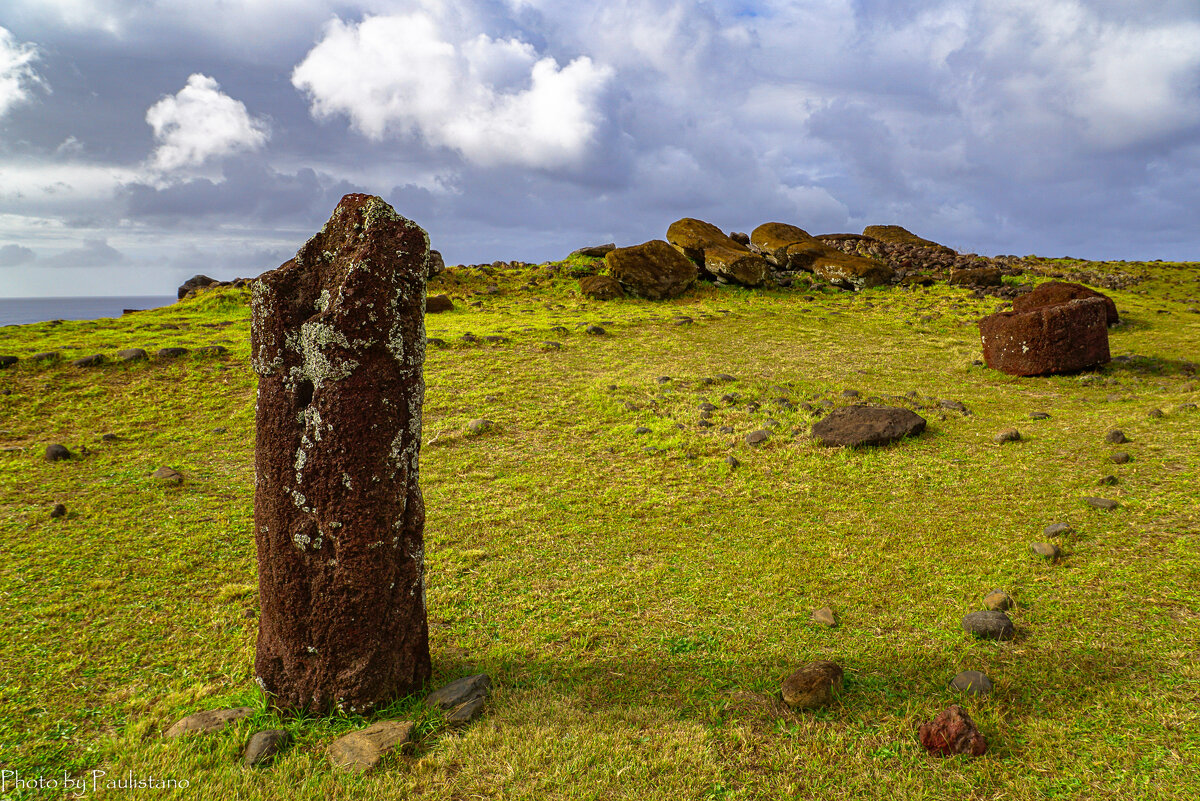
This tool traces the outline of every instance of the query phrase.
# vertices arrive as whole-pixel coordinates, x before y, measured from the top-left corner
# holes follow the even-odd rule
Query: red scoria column
[[[429,241],[425,232],[377,197],[353,193],[344,197],[325,226],[287,263],[263,275],[253,286],[252,363],[258,376],[255,515],[261,612],[255,664],[257,680],[278,710],[321,714],[336,710],[363,713],[420,688],[430,674],[423,568],[424,507],[418,481],[425,342],[423,315]]]

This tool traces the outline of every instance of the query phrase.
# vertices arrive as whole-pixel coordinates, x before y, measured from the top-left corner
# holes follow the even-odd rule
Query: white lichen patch
[[[306,502],[306,497],[297,490],[292,490],[291,493],[295,506],[304,510]]]
[[[295,533],[292,538],[294,543],[299,550],[304,551],[311,542],[311,538],[302,533]]]
[[[343,471],[342,476],[342,482],[344,487],[348,490],[353,490],[352,482],[349,473]]]
[[[350,375],[359,365],[357,361],[349,358],[330,358],[326,350],[332,345],[348,350],[352,347],[343,332],[326,323],[314,319],[301,325],[298,349],[303,359],[303,374],[313,385],[314,389],[320,389],[323,384],[340,380]]]
[[[323,288],[316,302],[315,307],[318,312],[324,312],[329,306],[331,298],[329,291]],[[328,260],[332,258],[330,254],[327,252],[324,254]]]

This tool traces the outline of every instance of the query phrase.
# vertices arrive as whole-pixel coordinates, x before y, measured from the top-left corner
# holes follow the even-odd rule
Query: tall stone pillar
[[[424,507],[418,481],[425,342],[423,315],[429,241],[425,232],[376,196],[345,195],[324,227],[287,263],[263,275],[253,286],[252,364],[258,376],[255,515],[261,613],[255,662],[256,680],[280,710],[321,714],[336,710],[363,713],[420,688],[430,672],[423,572]]]

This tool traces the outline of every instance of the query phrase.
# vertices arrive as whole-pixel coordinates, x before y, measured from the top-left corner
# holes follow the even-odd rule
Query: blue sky
[[[0,12],[0,296],[164,294],[198,271],[220,278],[255,275],[288,259],[349,191],[377,193],[424,227],[449,263],[555,259],[584,244],[660,239],[672,220],[693,215],[732,231],[781,220],[818,233],[858,232],[866,225],[896,223],[962,251],[1122,259],[1200,259],[1200,7],[1192,0],[1013,0],[750,2],[565,2],[561,0],[372,0],[368,2],[191,0],[7,0]]]

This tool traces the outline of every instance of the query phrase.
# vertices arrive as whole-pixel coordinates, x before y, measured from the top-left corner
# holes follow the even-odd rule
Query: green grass
[[[1200,360],[1199,264],[1045,262],[1045,266],[1139,275],[1140,283],[1110,293],[1127,321],[1110,333],[1114,363],[1086,375],[1020,379],[980,368],[976,320],[999,305],[952,287],[848,293],[702,287],[676,301],[583,301],[576,279],[599,264],[578,258],[511,272],[448,270],[428,287],[456,298],[456,310],[427,318],[428,335],[448,342],[427,352],[422,471],[434,684],[486,670],[496,683],[484,717],[460,732],[445,730],[415,696],[382,713],[420,723],[417,744],[362,778],[335,773],[322,753],[328,741],[368,721],[354,717],[290,720],[269,711],[252,678],[257,602],[253,517],[253,388],[244,293],[221,289],[161,310],[108,320],[0,328],[0,355],[60,350],[66,359],[130,347],[226,345],[229,354],[84,368],[20,361],[0,381],[0,489],[0,767],[29,777],[152,776],[191,782],[182,798],[846,798],[1200,798],[1200,448],[1200,412],[1178,408],[1200,400],[1191,362]],[[805,436],[815,417],[800,404],[845,403],[843,389],[912,405],[930,422],[926,435],[878,450],[823,450]],[[835,659],[847,672],[835,706],[779,719],[744,699],[776,691],[787,673],[812,659]],[[990,742],[979,759],[928,757],[915,738],[917,725],[961,701]],[[995,587],[1013,594],[1018,638],[1006,644],[972,641],[959,623]],[[191,711],[251,705],[256,715],[217,734],[168,742],[160,732]],[[248,735],[266,726],[290,729],[295,743],[270,769],[246,771],[238,758]],[[1072,524],[1061,563],[1048,565],[1027,550],[1057,520]],[[962,699],[946,685],[963,668],[988,672],[997,687],[986,699]],[[1133,462],[1113,465],[1104,434],[1124,429]],[[167,464],[187,476],[181,487],[160,486],[149,474]],[[47,464],[41,452],[55,441],[86,457]],[[835,608],[842,625],[828,630],[809,619],[823,605]],[[775,419],[767,443],[749,448],[742,437]],[[95,797],[161,797],[163,792],[100,789]],[[507,336],[506,344],[465,344],[465,332]],[[1086,507],[1088,494],[1120,500],[1112,513]],[[54,791],[8,789],[3,798],[54,798]],[[1024,440],[998,447],[991,437],[1011,426]],[[717,405],[708,430],[697,425],[703,401]],[[496,424],[477,436],[466,429],[478,417]],[[939,408],[942,399],[963,402],[970,414]],[[579,323],[602,323],[607,335],[587,335]],[[55,502],[70,509],[65,519],[48,518]]]

